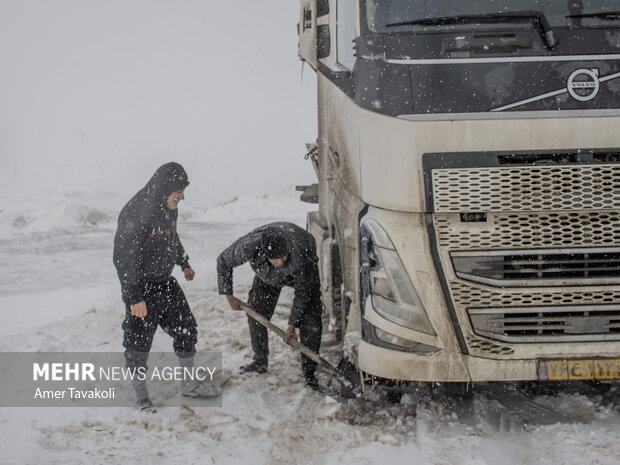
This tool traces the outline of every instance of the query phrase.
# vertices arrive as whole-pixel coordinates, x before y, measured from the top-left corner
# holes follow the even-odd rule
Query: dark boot
[[[257,361],[253,361],[253,362],[247,365],[240,367],[239,372],[240,374],[251,373],[263,374],[267,372],[267,365],[259,362]]]
[[[136,405],[136,409],[141,411],[145,413],[148,413],[155,414],[157,411],[154,405],[151,400],[147,397],[137,401],[135,405]]]
[[[318,391],[319,389],[319,384],[317,379],[314,374],[310,374],[312,375],[305,375],[304,378],[305,382],[304,380],[305,387],[307,387],[313,390]]]

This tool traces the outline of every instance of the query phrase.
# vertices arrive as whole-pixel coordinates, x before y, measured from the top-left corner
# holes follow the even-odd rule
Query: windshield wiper
[[[392,27],[412,25],[427,25],[431,26],[457,24],[486,23],[494,23],[535,20],[539,23],[545,43],[550,50],[554,50],[558,45],[549,22],[542,11],[527,10],[502,13],[463,15],[429,18],[424,18],[387,24],[385,27]]]
[[[565,16],[567,18],[596,18],[601,19],[620,20],[620,11],[609,11],[605,12],[589,13],[577,14],[573,14]]]

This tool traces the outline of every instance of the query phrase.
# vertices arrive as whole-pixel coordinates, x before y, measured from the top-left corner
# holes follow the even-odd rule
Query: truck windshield
[[[620,6],[618,0],[477,0],[473,1],[453,0],[362,0],[365,14],[367,30],[376,33],[450,31],[513,29],[525,29],[529,30],[540,27],[540,21],[524,21],[517,12],[534,12],[546,22],[545,26],[551,29],[562,28],[585,28],[620,27]]]

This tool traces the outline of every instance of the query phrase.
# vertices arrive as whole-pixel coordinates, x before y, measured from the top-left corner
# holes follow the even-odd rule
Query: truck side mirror
[[[318,66],[317,47],[318,34],[317,27],[317,17],[316,15],[318,10],[317,1],[321,2],[321,0],[301,0],[300,22],[298,26],[299,42],[299,46],[298,53],[301,59],[307,62],[310,66],[316,70]]]
[[[317,28],[317,39],[316,37],[317,45],[317,58],[321,59],[329,57],[331,48],[330,25],[326,24],[327,25],[319,25]]]
[[[320,17],[329,14],[329,0],[316,0],[316,5],[317,17]]]
[[[334,0],[301,0],[300,22],[298,26],[299,40],[299,56],[315,69],[331,78],[336,79],[350,76],[350,68],[345,68],[338,62],[337,23],[337,9],[339,4]],[[340,0],[349,8],[356,6],[353,0]],[[355,18],[348,18],[348,24],[355,24]],[[350,37],[354,36],[353,30]]]

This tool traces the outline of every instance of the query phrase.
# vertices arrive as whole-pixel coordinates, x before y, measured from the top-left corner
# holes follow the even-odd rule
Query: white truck
[[[486,381],[618,379],[620,375],[620,6],[616,0],[420,0],[300,0],[299,56],[316,71],[318,84],[318,140],[309,150],[318,176],[318,211],[308,214],[308,228],[316,238],[321,264],[323,300],[337,334],[348,343],[355,366],[367,375],[396,380],[472,383]]]

